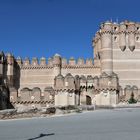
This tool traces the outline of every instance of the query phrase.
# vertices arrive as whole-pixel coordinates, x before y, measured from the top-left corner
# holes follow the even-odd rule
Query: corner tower
[[[101,73],[105,72],[106,73],[109,75],[111,75],[113,70],[112,55],[112,23],[108,21],[106,22],[101,24],[100,29],[96,34],[94,40],[93,38],[94,54],[94,61],[95,65],[96,65],[100,63],[101,69]]]

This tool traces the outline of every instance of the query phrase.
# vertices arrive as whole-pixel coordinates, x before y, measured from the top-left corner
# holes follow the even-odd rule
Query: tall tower
[[[6,55],[7,59],[7,79],[9,87],[12,87],[13,86],[13,82],[14,68],[14,56],[13,58],[12,54],[9,53]]]
[[[104,72],[108,74],[109,75],[111,75],[113,70],[113,65],[112,58],[113,60],[112,56],[113,58],[112,47],[113,47],[112,44],[112,23],[110,22],[106,22],[102,24],[101,27],[100,33],[101,35],[101,70],[102,74]]]

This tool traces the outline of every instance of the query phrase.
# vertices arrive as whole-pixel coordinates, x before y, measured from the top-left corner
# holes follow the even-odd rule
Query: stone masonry
[[[94,59],[90,58],[85,60],[81,58],[77,60],[71,58],[68,60],[64,58],[57,54],[50,58],[46,62],[46,58],[42,57],[39,61],[38,58],[32,58],[31,62],[27,57],[23,61],[19,56],[16,60],[13,55],[9,53],[5,54],[2,51],[0,54],[0,108],[3,109],[8,108],[7,101],[9,101],[14,107],[21,106],[40,107],[44,107],[54,105],[58,106],[73,105],[93,105],[93,104],[106,106],[115,105],[119,103],[127,103],[131,96],[134,95],[135,100],[140,101],[140,34],[140,23],[130,22],[132,21],[126,21],[119,23],[115,23],[107,21],[100,25],[100,28],[95,35],[92,41],[93,43],[93,49]]]

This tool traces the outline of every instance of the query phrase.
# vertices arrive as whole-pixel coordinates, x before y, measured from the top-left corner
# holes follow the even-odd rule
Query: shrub
[[[134,94],[132,92],[130,99],[128,101],[129,104],[133,104],[137,103],[137,100],[134,99]]]

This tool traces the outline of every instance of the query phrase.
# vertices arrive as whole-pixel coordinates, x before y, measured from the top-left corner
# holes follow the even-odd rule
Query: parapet
[[[69,73],[65,75],[67,76],[63,77],[60,73],[59,75],[55,77],[55,90],[75,90],[75,78],[70,74],[72,73]]]
[[[49,58],[48,60],[48,64],[46,64],[46,58],[45,57],[41,57],[39,61],[38,62],[38,58],[34,57],[33,57],[31,61],[30,60],[27,56],[23,61],[23,67],[21,68],[38,68],[49,67],[53,67],[53,58]],[[15,61],[20,61],[18,59]]]
[[[49,66],[53,66],[53,58],[51,56],[48,60],[48,64]]]
[[[87,57],[86,61],[86,65],[90,66],[93,65],[93,60],[90,58],[89,60]]]
[[[46,58],[45,57],[41,57],[40,61],[40,65],[43,66],[47,65],[46,64]]]
[[[53,57],[53,66],[61,66],[61,56],[59,54],[55,54]]]
[[[89,58],[88,57],[85,61],[83,58],[78,58],[78,60],[77,60],[72,57],[68,60],[66,58],[62,58],[62,67],[65,68],[73,68],[86,67],[95,67],[93,63],[93,59]]]
[[[116,91],[119,86],[119,83],[117,73],[116,75],[113,71],[111,75],[106,74],[108,73],[103,72],[100,77],[99,80],[99,87],[100,89],[104,89],[108,88],[109,89],[116,89]]]
[[[76,65],[76,62],[74,58],[72,56],[69,60],[69,65]]]
[[[62,66],[66,66],[67,64],[67,59],[66,58],[62,58]]]
[[[107,34],[105,33],[109,34],[107,33],[113,34],[115,35],[124,33],[125,34],[136,34],[134,35],[140,34],[140,23],[136,22],[132,22],[132,21],[125,20],[125,21],[119,23],[110,21],[107,21],[100,24],[100,28],[99,31],[97,31],[94,38],[93,39],[93,46],[95,46],[95,45],[101,37],[102,34]]]
[[[32,64],[33,66],[37,66],[38,64],[38,59],[35,57],[33,57],[32,60]]]
[[[16,61],[21,67],[22,69],[43,68],[51,68],[55,67],[70,68],[94,68],[94,67],[96,68],[93,63],[93,59],[89,58],[88,57],[85,61],[83,58],[78,58],[80,59],[76,60],[72,57],[68,60],[65,58],[61,58],[61,56],[56,54],[52,57],[48,58],[48,60],[47,62],[45,57],[41,57],[39,61],[38,58],[34,57],[33,57],[31,61],[30,59],[26,57],[26,58],[22,60],[19,56],[16,60]]]
[[[79,58],[77,64],[80,65],[84,65],[84,59],[83,58]]]

